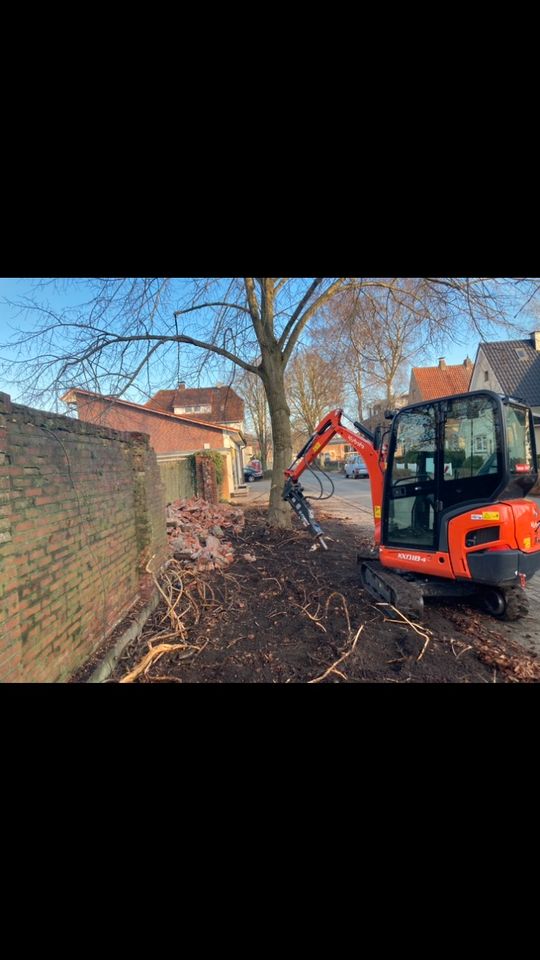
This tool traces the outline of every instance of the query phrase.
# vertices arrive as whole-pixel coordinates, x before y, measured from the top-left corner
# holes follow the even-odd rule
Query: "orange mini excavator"
[[[384,416],[392,422],[387,431],[380,427],[373,433],[355,420],[350,429],[343,424],[344,413],[340,408],[326,415],[285,474],[286,480],[282,496],[327,550],[324,535],[303,492],[300,477],[337,433],[364,459],[369,472],[377,548],[373,553],[358,555],[361,583],[376,600],[389,603],[410,617],[422,619],[425,599],[465,598],[479,595],[485,610],[496,617],[513,621],[527,614],[526,580],[540,567],[540,509],[526,496],[538,479],[533,420],[530,408],[517,400],[488,391],[477,391],[410,405]]]

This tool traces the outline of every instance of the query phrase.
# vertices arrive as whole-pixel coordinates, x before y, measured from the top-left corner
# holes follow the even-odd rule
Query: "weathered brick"
[[[138,574],[143,555],[151,551],[164,559],[166,544],[162,489],[156,460],[146,437],[28,409],[11,403],[6,395],[0,395],[0,455],[3,459],[0,481],[0,564],[0,682],[57,682],[65,679],[87,657],[138,595]]]

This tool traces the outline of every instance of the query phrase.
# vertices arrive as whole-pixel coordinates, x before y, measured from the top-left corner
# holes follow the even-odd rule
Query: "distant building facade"
[[[188,417],[192,420],[197,420],[222,424],[233,429],[237,429],[244,433],[244,402],[230,386],[219,384],[213,387],[201,388],[186,388],[185,383],[181,381],[174,390],[159,390],[144,406],[149,409],[158,410],[171,414]]]
[[[412,367],[409,391],[409,404],[467,392],[470,388],[470,384],[474,366],[472,361],[468,356],[460,365],[447,365],[445,358],[440,358],[437,367]]]

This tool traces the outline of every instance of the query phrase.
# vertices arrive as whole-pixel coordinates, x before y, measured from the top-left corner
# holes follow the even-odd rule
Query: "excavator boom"
[[[321,539],[322,531],[315,519],[312,511],[303,494],[299,479],[302,474],[320,455],[322,451],[333,438],[337,434],[363,457],[367,467],[370,480],[375,530],[375,543],[380,542],[384,472],[386,464],[381,450],[377,449],[375,435],[360,423],[354,422],[357,432],[352,431],[342,423],[343,410],[339,408],[332,411],[323,418],[310,438],[285,473],[286,480],[282,498],[289,502],[304,524],[309,527],[325,548],[327,547]]]

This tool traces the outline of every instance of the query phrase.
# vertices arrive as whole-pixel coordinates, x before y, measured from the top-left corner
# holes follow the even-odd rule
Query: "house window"
[[[198,413],[211,413],[211,405],[205,404],[177,407],[174,408],[174,412],[177,414]]]
[[[522,360],[526,359],[526,351],[522,348],[516,348],[516,353],[518,357],[518,359]]]
[[[486,369],[486,371],[484,371],[484,380],[485,382],[489,381],[489,373]]]
[[[488,445],[488,439],[486,435],[479,435],[474,438],[474,452],[478,454],[483,453],[489,452]]]

